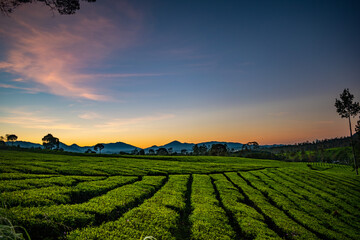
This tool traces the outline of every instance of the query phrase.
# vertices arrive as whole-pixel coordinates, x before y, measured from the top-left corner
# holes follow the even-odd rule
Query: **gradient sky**
[[[121,141],[140,147],[165,144],[173,140],[196,143],[210,140],[240,142],[257,141],[261,144],[290,143],[349,135],[347,121],[339,117],[334,106],[335,99],[347,87],[355,96],[356,100],[360,101],[360,2],[356,0],[322,1],[268,1],[165,1],[155,0],[121,1],[99,0],[94,3],[81,2],[81,9],[72,16],[61,16],[52,12],[42,4],[28,4],[18,8],[9,16],[0,15],[0,135],[14,132],[23,141],[41,142],[42,137],[50,132],[66,144],[93,145],[99,142],[107,143]]]

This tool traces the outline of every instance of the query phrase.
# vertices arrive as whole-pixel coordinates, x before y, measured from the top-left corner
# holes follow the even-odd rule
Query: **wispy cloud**
[[[79,121],[70,120],[67,118],[57,117],[53,117],[51,113],[49,114],[48,110],[44,109],[33,111],[27,108],[21,108],[11,109],[13,108],[0,107],[0,126],[7,124],[11,124],[19,128],[38,129],[61,130],[66,130],[89,131],[89,130],[98,132],[96,133],[109,132],[117,132],[132,129],[137,129],[145,125],[150,126],[155,123],[163,120],[167,120],[175,117],[175,115],[162,113],[137,117],[121,118],[115,118],[107,114],[102,115],[92,111],[84,112],[77,115]],[[92,121],[85,122],[82,120],[90,120]]]
[[[80,114],[77,116],[82,119],[89,120],[102,118],[101,115],[94,112],[88,112]]]
[[[45,90],[38,88],[29,88],[16,86],[9,84],[0,84],[0,88],[4,88],[15,89],[23,90],[27,92],[28,93],[37,93]]]
[[[96,74],[88,75],[90,78],[90,76],[95,77],[104,77],[115,78],[132,77],[145,77],[158,76],[162,76],[167,75],[164,73],[116,73],[112,74]]]
[[[100,129],[105,130],[107,129],[113,131],[120,130],[125,127],[135,125],[141,124],[158,121],[170,119],[175,117],[175,115],[173,114],[157,114],[159,115],[154,115],[146,116],[131,118],[123,118],[113,119],[102,124],[96,125],[93,127],[98,128],[102,128]]]
[[[121,5],[122,9],[120,13],[128,24],[116,24],[109,18],[95,14],[83,15],[79,13],[72,17],[69,24],[63,24],[55,18],[45,20],[51,22],[50,26],[44,21],[42,25],[33,24],[27,20],[32,18],[28,16],[17,15],[10,19],[10,25],[0,30],[0,34],[6,37],[10,46],[6,56],[6,60],[0,63],[0,69],[19,76],[18,81],[34,82],[45,88],[33,89],[39,91],[44,91],[65,97],[80,98],[100,101],[109,100],[109,96],[102,94],[98,82],[92,81],[98,77],[118,77],[149,76],[149,74],[135,74],[94,75],[84,74],[89,67],[98,67],[103,59],[115,49],[127,48],[133,44],[141,25],[141,16],[133,9],[128,5]],[[38,20],[38,14],[34,19]],[[12,87],[3,85],[2,87]]]
[[[28,112],[17,110],[10,110],[7,112],[7,116],[0,117],[0,123],[5,124],[13,124],[23,128],[40,129],[63,130],[78,130],[82,128],[77,125],[69,123],[64,122],[60,119],[49,117],[43,116],[36,112]]]

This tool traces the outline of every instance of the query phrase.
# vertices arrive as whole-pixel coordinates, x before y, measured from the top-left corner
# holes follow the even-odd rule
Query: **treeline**
[[[279,157],[279,158],[287,161],[314,162],[338,163],[343,164],[352,164],[354,156],[352,152],[351,137],[342,137],[340,138],[318,140],[311,142],[305,142],[292,145],[281,146],[277,147],[270,148],[269,151]],[[359,161],[360,153],[360,133],[358,132],[353,135],[353,140],[355,155],[357,157],[357,161]]]
[[[282,156],[285,160],[289,161],[300,162],[315,162],[328,163],[347,164],[351,164],[353,160],[351,147],[338,147],[340,148],[320,149],[322,150],[306,151],[302,150],[297,152],[287,152],[279,154],[276,154]]]
[[[340,138],[326,139],[322,140],[318,140],[311,142],[308,141],[291,145],[287,145],[274,147],[269,148],[269,151],[276,154],[279,153],[291,152],[308,151],[315,151],[325,149],[335,148],[342,147],[349,147],[351,146],[351,142],[350,137],[342,137]],[[359,133],[358,133],[354,135],[354,138],[359,138]]]
[[[267,149],[260,149],[258,142],[250,142],[243,145],[242,149],[237,151],[229,148],[226,144],[212,144],[209,148],[205,145],[201,145],[195,144],[192,149],[192,151],[188,151],[184,149],[179,152],[173,151],[172,148],[167,149],[165,148],[160,148],[155,151],[149,151],[148,155],[158,155],[165,156],[163,155],[176,156],[221,156],[236,157],[240,157],[260,159],[285,160],[284,156],[267,151]],[[140,151],[136,151],[131,153],[133,155],[142,155]]]

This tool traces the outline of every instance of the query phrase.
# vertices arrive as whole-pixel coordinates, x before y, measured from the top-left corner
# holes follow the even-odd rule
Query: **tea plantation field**
[[[158,239],[180,240],[253,239],[360,239],[360,179],[346,166],[326,164],[291,163],[269,160],[263,160],[227,157],[190,157],[128,156],[120,157],[76,156],[10,151],[2,150],[0,154],[0,176],[1,202],[0,215],[15,225],[24,227],[32,239],[143,239],[147,236],[152,236]]]

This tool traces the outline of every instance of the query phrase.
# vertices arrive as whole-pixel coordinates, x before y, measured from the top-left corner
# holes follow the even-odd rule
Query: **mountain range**
[[[141,148],[128,144],[121,142],[117,142],[115,143],[102,143],[104,148],[100,153],[109,154],[119,153],[121,152],[130,153],[135,150],[140,150]],[[196,144],[192,143],[184,143],[177,141],[173,141],[169,143],[161,146],[155,146],[150,147],[144,149],[145,153],[149,153],[150,148],[155,151],[160,148],[166,148],[168,151],[180,153],[182,150],[186,150],[188,152],[192,152],[193,146]],[[243,145],[242,143],[230,142],[225,142],[212,141],[206,142],[197,143],[198,147],[199,146],[205,145],[209,150],[213,144],[226,144],[229,149],[233,151],[241,150]],[[85,146],[81,147],[76,144],[68,145],[60,142],[59,148],[62,148],[64,151],[80,153],[83,153],[89,149],[94,151],[94,146]],[[23,141],[16,141],[13,143],[7,143],[10,145],[19,146],[23,148],[42,148],[44,147],[40,144]],[[259,147],[265,148],[273,146],[279,146],[277,145],[264,145]]]

